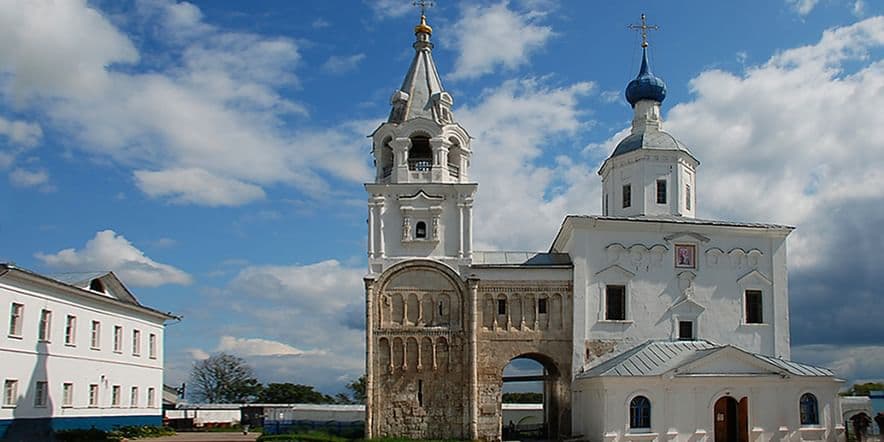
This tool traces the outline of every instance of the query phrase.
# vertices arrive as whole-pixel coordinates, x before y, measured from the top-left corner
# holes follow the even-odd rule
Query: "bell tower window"
[[[425,222],[424,221],[420,221],[416,223],[415,232],[415,238],[424,239],[426,239],[427,235],[427,227]]]
[[[411,138],[412,144],[408,157],[409,169],[415,171],[430,171],[433,161],[432,149],[429,141],[429,137],[423,136],[415,136]]]

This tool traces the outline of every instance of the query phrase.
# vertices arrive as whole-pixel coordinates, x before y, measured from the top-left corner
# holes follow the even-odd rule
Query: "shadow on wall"
[[[16,400],[16,404],[13,414],[13,420],[2,439],[3,441],[16,442],[47,441],[55,441],[54,434],[51,423],[51,418],[53,407],[47,370],[48,346],[47,342],[38,342],[36,347],[37,357],[36,363],[24,395],[19,395]],[[44,416],[36,417],[33,413],[29,415],[25,410],[34,410]],[[38,382],[42,383],[38,389]],[[20,390],[23,385],[19,385]]]

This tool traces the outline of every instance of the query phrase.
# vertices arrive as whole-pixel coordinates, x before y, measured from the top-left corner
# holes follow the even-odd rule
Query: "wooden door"
[[[737,411],[738,405],[736,400],[728,395],[717,400],[714,406],[713,414],[714,424],[714,442],[744,442],[738,439],[738,424]]]

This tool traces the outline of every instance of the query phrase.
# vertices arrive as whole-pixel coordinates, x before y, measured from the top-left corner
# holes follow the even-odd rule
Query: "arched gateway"
[[[555,439],[567,435],[570,428],[571,322],[571,284],[569,280],[518,281],[486,280],[474,277],[462,279],[456,271],[444,263],[427,259],[410,259],[389,267],[377,278],[366,278],[367,320],[367,387],[369,392],[366,422],[368,434],[374,437],[391,436],[440,439],[451,438],[500,440],[503,425],[501,403],[504,369],[514,358],[531,358],[544,366],[546,436]],[[521,269],[529,274],[534,269]]]

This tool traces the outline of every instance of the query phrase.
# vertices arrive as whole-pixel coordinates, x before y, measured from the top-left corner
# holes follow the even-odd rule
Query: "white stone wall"
[[[163,319],[99,300],[81,298],[59,290],[11,281],[8,274],[0,283],[0,384],[11,378],[18,381],[17,405],[0,407],[0,419],[50,417],[119,416],[133,415],[144,416],[161,414],[163,383]],[[10,335],[10,311],[12,303],[24,304],[22,329],[20,336]],[[43,308],[52,311],[49,341],[38,341],[38,329]],[[46,407],[35,407],[36,381],[46,381],[48,386],[47,403]],[[72,346],[65,343],[66,315],[73,315],[77,317],[75,342]],[[91,324],[93,320],[101,321],[100,349],[91,348]],[[99,384],[99,400],[97,408],[88,406],[90,384]],[[63,383],[73,383],[73,400],[71,406],[63,405]],[[114,326],[123,326],[121,353],[114,351]],[[141,331],[141,347],[139,356],[133,354],[133,329]],[[113,385],[120,385],[120,404],[117,408],[110,404]],[[156,334],[156,358],[150,358],[149,335]],[[132,386],[138,386],[138,404],[129,403]],[[148,406],[148,388],[154,388],[154,407]]]
[[[602,172],[603,196],[602,206],[604,215],[611,216],[666,215],[676,215],[694,218],[696,211],[696,162],[687,153],[677,151],[653,150],[641,149],[608,160]],[[667,197],[665,204],[658,204],[656,198],[657,180],[665,180]],[[631,185],[631,203],[629,207],[623,207],[623,185]],[[690,209],[687,204],[686,186],[690,186]],[[607,197],[607,211],[604,213],[605,199]]]
[[[693,320],[696,337],[722,344],[732,344],[749,351],[788,359],[790,355],[785,240],[788,230],[770,230],[648,222],[603,221],[572,218],[574,230],[566,229],[567,239],[559,238],[557,251],[569,251],[574,265],[574,372],[587,365],[594,365],[603,359],[647,340],[677,339],[677,320]],[[605,320],[605,288],[607,284],[626,285],[627,315],[625,322]],[[745,324],[744,292],[747,288],[761,290],[763,301],[763,324]],[[694,245],[696,249],[696,268],[675,268],[675,245]],[[693,301],[672,309],[673,305],[687,297]]]
[[[841,410],[836,396],[841,383],[829,378],[782,378],[778,376],[750,377],[718,377],[702,379],[694,378],[635,377],[579,379],[574,381],[574,409],[573,432],[583,440],[614,442],[633,441],[660,441],[697,442],[715,440],[713,405],[720,397],[748,398],[748,424],[750,440],[824,440],[833,441],[843,437],[843,428],[840,423]],[[629,428],[629,402],[637,395],[643,395],[651,401],[651,431],[636,431]],[[819,412],[819,426],[800,426],[799,398],[808,391],[817,397]]]

